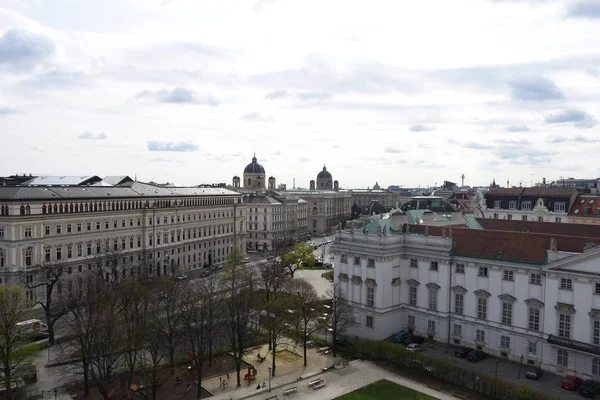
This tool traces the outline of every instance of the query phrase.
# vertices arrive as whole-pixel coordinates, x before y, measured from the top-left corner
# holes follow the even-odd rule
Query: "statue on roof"
[[[425,230],[424,232],[425,236],[429,236],[428,235],[429,226],[427,225],[425,225]]]
[[[452,227],[449,227],[448,232],[448,237],[451,238],[452,238]]]
[[[554,237],[553,236],[550,240],[550,251],[556,252],[557,250],[557,239]]]
[[[368,226],[364,225],[363,230],[363,234],[367,235],[367,227]]]
[[[382,236],[382,228],[380,224],[378,227],[378,235],[381,236]]]
[[[384,226],[383,229],[383,235],[386,236],[387,236],[388,231],[387,230],[387,226]]]
[[[589,242],[584,245],[584,252],[588,250],[590,250],[597,247],[597,244],[594,242]]]
[[[442,229],[442,237],[446,237],[446,229],[444,226]]]

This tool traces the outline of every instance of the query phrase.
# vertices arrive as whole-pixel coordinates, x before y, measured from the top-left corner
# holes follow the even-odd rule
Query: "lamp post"
[[[268,367],[269,375],[269,386],[268,391],[271,392],[271,367]]]
[[[495,372],[494,389],[494,395],[496,398],[497,390],[497,383],[498,365],[498,361],[496,358],[495,363]]]
[[[519,368],[518,373],[518,378],[516,379],[520,379],[521,370],[524,357],[525,356],[521,355],[520,360]]]

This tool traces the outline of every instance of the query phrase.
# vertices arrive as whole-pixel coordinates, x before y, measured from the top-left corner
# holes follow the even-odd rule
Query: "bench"
[[[319,384],[325,381],[322,380],[324,379],[314,379],[316,380],[309,381],[308,384],[309,387]]]
[[[455,391],[451,394],[453,394],[453,396],[464,400],[468,399],[468,397],[466,393],[461,391]]]
[[[427,386],[432,389],[439,391],[441,390],[441,383],[437,382],[430,382]]]
[[[322,353],[330,349],[328,348],[330,347],[323,347],[318,349],[317,348],[317,353]]]
[[[322,381],[319,383],[314,385],[313,388],[313,389],[317,389],[321,388],[325,386],[325,382],[323,381]]]
[[[271,397],[270,397],[264,400],[278,400],[278,396],[276,395]]]
[[[293,387],[291,388],[285,389],[283,393],[285,395],[287,395],[293,393],[297,391],[297,387]]]

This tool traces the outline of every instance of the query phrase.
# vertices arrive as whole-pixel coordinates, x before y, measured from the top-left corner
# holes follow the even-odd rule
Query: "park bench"
[[[285,395],[287,395],[293,393],[297,391],[297,387],[290,387],[292,388],[285,389],[283,393]]]
[[[317,379],[316,379],[308,382],[308,386],[311,387],[315,385],[319,384],[323,382],[323,379],[319,379],[321,378]]]
[[[453,396],[464,400],[468,399],[468,397],[466,393],[461,391],[455,391],[451,394],[453,394]]]
[[[325,386],[325,383],[322,379],[321,382],[314,385],[313,384],[313,389],[317,389],[321,388]]]
[[[276,395],[271,397],[270,397],[264,400],[278,400],[278,396]]]
[[[439,391],[441,390],[441,383],[437,382],[430,382],[427,386],[432,389]]]

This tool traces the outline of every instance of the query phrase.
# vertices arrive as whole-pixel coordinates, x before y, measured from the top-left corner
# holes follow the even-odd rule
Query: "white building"
[[[598,237],[581,237],[436,226],[408,226],[405,214],[393,213],[390,219],[373,220],[364,228],[352,231],[338,231],[332,249],[335,259],[335,282],[340,284],[354,309],[355,323],[346,334],[351,337],[356,336],[382,340],[401,330],[410,330],[436,341],[482,349],[486,352],[513,360],[536,365],[555,373],[600,378],[600,248],[595,247],[600,241]]]
[[[120,177],[111,184],[108,179],[89,185],[80,185],[81,180],[46,177],[40,186],[0,186],[0,283],[18,284],[26,280],[31,283],[38,279],[37,273],[41,265],[59,265],[70,271],[63,290],[70,292],[89,283],[83,273],[92,270],[92,264],[101,254],[119,254],[119,264],[123,275],[136,276],[146,267],[152,275],[171,274],[224,262],[234,246],[245,252],[247,217],[241,194],[222,188],[160,187],[134,181],[127,177]],[[28,295],[32,300],[39,294],[29,291]]]

